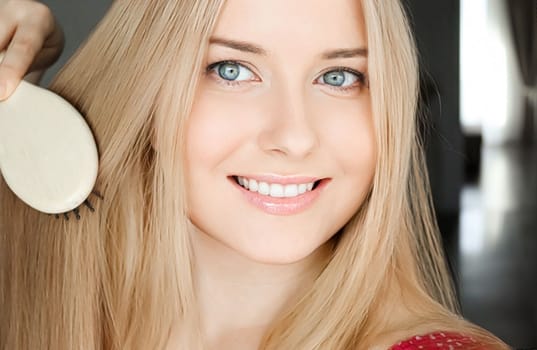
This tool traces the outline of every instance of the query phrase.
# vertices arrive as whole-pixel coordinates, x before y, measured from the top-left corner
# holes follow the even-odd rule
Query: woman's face
[[[188,125],[187,148],[188,198],[191,222],[202,232],[222,244],[253,260],[269,263],[289,263],[303,259],[329,240],[348,221],[361,205],[371,186],[376,160],[376,148],[367,79],[367,39],[360,2],[355,0],[234,0],[226,2],[211,39],[206,63]]]

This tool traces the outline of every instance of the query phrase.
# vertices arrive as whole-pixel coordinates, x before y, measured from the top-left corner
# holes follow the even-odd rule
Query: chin
[[[256,235],[241,235],[241,239],[227,240],[223,242],[226,246],[242,256],[252,261],[264,264],[279,265],[285,265],[297,263],[309,258],[314,258],[314,256],[325,244],[333,235],[328,234],[324,235],[311,235],[311,230],[309,236],[304,232],[291,231],[291,232],[280,234],[259,233]]]
[[[234,250],[249,260],[262,264],[275,265],[288,265],[298,263],[311,256],[317,251],[318,247],[312,250],[310,249],[296,249],[300,247],[295,247],[292,249],[277,249],[269,250],[265,249],[259,250]]]

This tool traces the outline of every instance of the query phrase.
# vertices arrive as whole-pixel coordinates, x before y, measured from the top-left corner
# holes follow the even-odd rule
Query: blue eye
[[[348,71],[344,69],[336,69],[338,70],[333,70],[326,73],[322,75],[319,79],[320,83],[329,85],[335,87],[339,87],[343,88],[352,86],[358,81],[363,83],[363,75],[359,73]]]
[[[240,73],[240,67],[236,64],[223,64],[218,68],[218,72],[220,76],[224,79],[229,80],[236,80],[238,77]]]
[[[236,62],[230,61],[226,61],[222,62],[218,62],[210,65],[207,69],[208,72],[213,71],[218,74],[221,79],[228,81],[242,81],[255,80],[256,77],[254,73],[243,65]]]

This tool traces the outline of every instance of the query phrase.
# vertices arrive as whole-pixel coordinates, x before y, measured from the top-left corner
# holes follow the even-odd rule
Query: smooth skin
[[[274,0],[268,1],[235,0],[226,2],[213,33],[187,131],[188,200],[196,262],[199,300],[205,338],[210,349],[255,349],[268,325],[300,289],[311,284],[330,249],[330,240],[359,209],[371,187],[377,154],[369,90],[367,83],[367,37],[360,2],[353,0]],[[257,177],[266,176],[288,177],[305,176],[330,180],[316,200],[309,208],[292,215],[275,215],[259,209],[246,200],[240,188],[229,178],[234,175]]]
[[[47,6],[39,2],[30,0],[0,0],[0,51],[6,50],[5,56],[0,65],[0,101],[4,100],[10,96],[23,78],[33,83],[38,83],[45,69],[49,67],[59,58],[64,46],[64,33]]]

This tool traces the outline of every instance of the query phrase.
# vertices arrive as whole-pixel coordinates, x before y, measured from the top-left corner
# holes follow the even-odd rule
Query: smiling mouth
[[[257,180],[239,176],[230,176],[238,185],[251,192],[270,197],[279,198],[291,198],[300,196],[313,191],[317,188],[319,184],[328,179],[323,179],[310,182],[287,184],[271,183]]]

